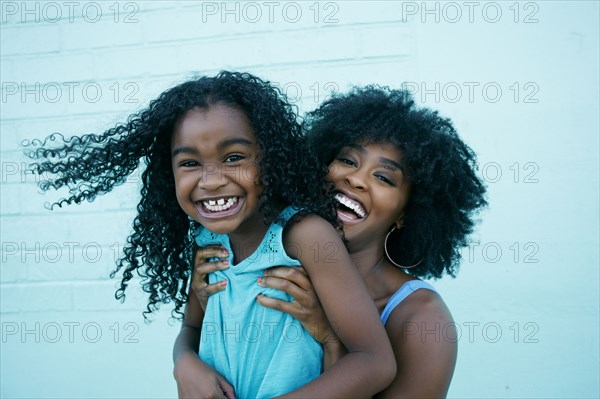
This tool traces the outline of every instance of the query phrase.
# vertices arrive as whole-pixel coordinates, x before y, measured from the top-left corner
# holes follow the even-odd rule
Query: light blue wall
[[[169,321],[166,309],[147,325],[140,316],[146,300],[133,285],[125,305],[113,300],[116,281],[107,278],[130,227],[138,190],[136,178],[96,202],[47,212],[43,202],[58,199],[57,193],[38,194],[33,177],[23,173],[24,161],[18,146],[22,139],[41,138],[54,131],[72,134],[103,130],[144,106],[160,92],[197,72],[212,74],[221,69],[245,70],[279,83],[304,111],[312,109],[333,89],[344,90],[352,84],[380,83],[397,87],[406,81],[422,104],[439,109],[454,120],[459,133],[478,152],[483,176],[488,181],[490,209],[486,210],[457,278],[435,281],[451,309],[461,332],[457,367],[450,397],[599,397],[599,245],[598,2],[383,2],[379,3],[339,2],[162,3],[158,2],[5,2],[1,3],[1,238],[1,397],[176,397],[170,352],[180,324]],[[431,332],[444,340],[444,330]]]

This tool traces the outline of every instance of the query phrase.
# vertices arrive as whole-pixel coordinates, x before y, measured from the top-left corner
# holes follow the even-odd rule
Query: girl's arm
[[[327,370],[341,358],[347,351],[329,322],[312,284],[304,268],[300,267],[279,266],[265,270],[264,276],[258,283],[262,286],[277,289],[285,292],[293,298],[293,302],[271,298],[261,294],[257,297],[257,301],[263,306],[290,314],[299,321],[302,325],[323,347],[323,369]]]
[[[396,373],[396,365],[392,348],[375,306],[361,278],[335,229],[323,219],[317,216],[310,215],[290,227],[284,238],[285,250],[293,257],[299,260],[307,271],[327,316],[348,352],[343,357],[316,379],[294,391],[284,397],[369,397],[381,391],[391,383]]]
[[[385,390],[375,397],[379,398],[416,398],[420,397],[435,398],[445,398],[453,375],[457,353],[457,337],[453,319],[448,309],[438,294],[428,290],[417,290],[405,299],[402,304],[392,311],[386,325],[386,329],[390,338],[396,360],[399,366],[395,379]]]
[[[308,276],[303,267],[280,266],[265,270],[264,275],[259,284],[284,291],[294,298],[293,303],[268,297],[261,294],[257,297],[257,301],[262,305],[270,308],[288,313],[301,322],[303,326],[316,340],[322,344],[324,352],[323,366],[324,370],[328,369],[340,359],[347,351],[332,328]],[[208,297],[225,289],[226,280],[211,284],[204,282],[205,276],[214,271],[228,267],[221,262],[208,260],[215,258],[228,258],[224,247],[218,246],[209,246],[197,249],[195,257],[195,277],[194,281],[199,280],[200,284],[191,284],[196,297],[203,309],[205,309]]]
[[[176,339],[173,350],[174,372],[174,377],[177,383],[179,398],[217,398],[230,399],[235,397],[233,387],[218,373],[198,357],[199,344],[204,311],[192,288],[203,283],[198,281],[197,273],[193,272],[188,301],[184,310],[184,318],[180,332]]]

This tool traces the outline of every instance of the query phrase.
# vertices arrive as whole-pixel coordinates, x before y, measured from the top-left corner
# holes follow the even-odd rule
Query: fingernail
[[[228,252],[225,250],[223,250],[221,254],[223,257],[227,257],[228,256]]]
[[[227,280],[224,280],[218,283],[220,284],[218,285],[222,286],[226,286],[228,282]]]
[[[258,285],[263,286],[264,286],[263,278],[261,277],[260,276],[257,280]]]
[[[267,276],[268,275],[268,271],[266,268],[263,273],[264,276]]]
[[[229,260],[222,260],[221,263],[222,261],[222,266],[228,266],[229,264]]]

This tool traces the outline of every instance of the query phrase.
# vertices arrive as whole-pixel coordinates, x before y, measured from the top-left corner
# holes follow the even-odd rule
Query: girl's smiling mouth
[[[228,197],[212,198],[210,199],[195,201],[196,208],[201,216],[207,218],[221,218],[231,216],[239,211],[244,202],[243,197],[233,196]]]

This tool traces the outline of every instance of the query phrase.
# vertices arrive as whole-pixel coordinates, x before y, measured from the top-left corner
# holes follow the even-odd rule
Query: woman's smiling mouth
[[[335,197],[339,204],[337,211],[338,218],[344,223],[349,224],[353,224],[362,222],[367,217],[367,213],[361,203],[355,200],[350,198],[346,195],[344,193],[338,192]]]

